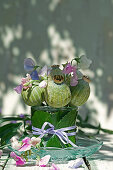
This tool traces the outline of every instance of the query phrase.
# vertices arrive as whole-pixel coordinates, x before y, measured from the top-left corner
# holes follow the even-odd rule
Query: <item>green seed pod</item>
[[[71,93],[69,87],[64,83],[59,84],[55,83],[52,79],[51,81],[48,81],[48,85],[47,86],[44,93],[45,99],[48,105],[55,108],[59,108],[65,106],[70,102],[71,98]]]
[[[23,89],[21,93],[23,99],[26,104],[30,106],[34,106],[39,105],[37,106],[41,105],[42,101],[43,103],[43,94],[45,89],[43,88],[38,87],[40,86],[33,86],[27,89]]]
[[[90,94],[90,88],[89,83],[85,81],[83,79],[79,80],[78,84],[74,87],[75,86],[71,87],[71,93],[72,95],[70,105],[79,106],[83,105],[88,99]]]

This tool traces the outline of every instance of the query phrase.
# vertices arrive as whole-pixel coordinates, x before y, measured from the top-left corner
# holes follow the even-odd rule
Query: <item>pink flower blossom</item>
[[[20,151],[26,151],[31,149],[32,144],[31,143],[30,144],[31,140],[29,137],[25,137],[22,141],[23,145],[21,147],[18,151],[22,152]]]
[[[63,72],[64,74],[68,74],[72,72],[73,70],[73,66],[69,63],[64,67]]]
[[[28,74],[27,73],[26,78],[22,78],[21,82],[20,86],[19,84],[16,88],[13,89],[19,94],[21,94],[21,92],[23,88],[26,89],[32,86],[31,82],[29,85],[24,85],[27,83],[31,80],[31,76]]]
[[[2,149],[1,151],[0,149],[0,159],[3,153]]]
[[[22,84],[24,89],[26,89],[32,86],[32,84],[30,84],[27,86],[24,85],[31,80],[31,78],[30,74],[26,74],[26,78],[22,78],[21,83]]]
[[[69,63],[64,67],[63,72],[65,74],[67,74],[72,73],[70,72],[76,73],[76,66],[73,66]]]
[[[25,160],[22,158],[18,156],[13,152],[10,153],[10,157],[11,157],[16,161],[16,165],[19,166],[24,165],[25,164]]]
[[[30,140],[32,140],[28,137],[26,137],[21,141],[26,144],[30,143]]]
[[[39,160],[38,160],[36,164],[38,165],[36,166],[42,167],[46,167],[46,166],[48,163],[50,159],[50,155],[47,155],[43,157]]]
[[[70,82],[71,87],[72,86],[76,86],[78,84],[78,80],[76,72],[76,66],[73,66],[69,63],[64,67],[63,72],[65,74],[73,73],[72,74]]]
[[[52,162],[52,167],[49,168],[49,170],[60,170],[60,168],[56,165],[53,163]]]
[[[32,144],[28,144],[24,143],[18,151],[22,152],[23,151],[27,151],[31,149]]]

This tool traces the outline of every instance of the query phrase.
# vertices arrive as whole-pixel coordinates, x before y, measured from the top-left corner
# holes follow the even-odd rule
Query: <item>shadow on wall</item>
[[[39,0],[25,0],[21,1],[17,0],[16,1],[12,0],[9,1],[5,0],[1,0],[0,3],[0,60],[1,58],[0,67],[0,107],[3,108],[3,113],[9,112],[12,114],[16,114],[18,110],[26,109],[26,107],[19,96],[12,91],[13,88],[19,84],[21,77],[25,75],[25,72],[23,68],[23,64],[24,58],[28,57],[32,57],[37,61],[38,65],[48,65],[62,63],[72,59],[74,57],[83,54],[85,54],[94,61],[93,62],[91,70],[87,70],[86,73],[91,77],[92,81],[91,87],[92,91],[91,97],[88,103],[85,107],[91,110],[96,110],[97,114],[101,110],[106,117],[111,115],[113,112],[112,101],[113,103],[113,70],[112,66],[113,60],[113,13],[113,1],[111,0],[105,1],[101,0],[97,1],[89,0],[78,0],[47,0],[43,1]]]

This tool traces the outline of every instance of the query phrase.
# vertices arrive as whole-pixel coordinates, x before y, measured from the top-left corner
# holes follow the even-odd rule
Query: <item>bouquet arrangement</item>
[[[47,66],[41,67],[35,64],[34,60],[30,58],[26,58],[24,61],[24,68],[27,72],[26,77],[21,79],[21,83],[14,89],[17,93],[21,95],[25,104],[31,106],[31,112],[32,132],[26,137],[22,138],[21,141],[13,137],[11,140],[11,148],[15,152],[11,152],[10,156],[14,158],[17,165],[24,165],[28,159],[32,154],[32,158],[37,159],[37,165],[41,166],[45,166],[49,161],[50,157],[54,157],[54,151],[52,155],[52,148],[70,148],[73,152],[73,148],[77,148],[75,134],[76,136],[76,119],[78,112],[78,107],[82,105],[87,101],[90,94],[90,88],[89,83],[90,81],[88,77],[83,75],[81,70],[86,69],[90,66],[91,62],[85,55],[78,57],[74,58],[71,62],[67,62],[61,65],[53,65],[50,67]],[[50,149],[49,155],[45,154],[48,148]],[[62,155],[62,154],[58,156],[62,159]],[[43,156],[42,160],[39,158]]]
[[[24,66],[25,70],[29,73],[26,74],[26,78],[22,78],[21,83],[20,85],[15,88],[15,91],[20,94],[21,94],[24,101],[27,105],[32,106],[37,106],[46,105],[50,106],[54,108],[60,108],[66,106],[80,106],[84,104],[87,100],[89,96],[90,92],[89,82],[90,82],[89,78],[87,76],[83,76],[83,75],[80,71],[80,69],[88,68],[91,64],[91,60],[88,59],[84,56],[80,56],[82,57],[77,57],[70,62],[68,62],[64,64],[62,64],[62,68],[61,70],[60,65],[53,65],[50,67],[44,66],[44,67],[40,69],[40,66],[35,65],[34,61],[30,58],[25,59],[24,62]],[[73,66],[73,62],[75,63]],[[38,73],[37,69],[39,69]]]

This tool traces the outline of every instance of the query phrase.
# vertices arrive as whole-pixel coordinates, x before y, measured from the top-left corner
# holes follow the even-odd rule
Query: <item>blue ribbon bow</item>
[[[40,128],[33,127],[32,125],[33,134],[36,135],[41,135],[38,137],[42,138],[45,134],[48,134],[57,135],[57,136],[61,141],[62,142],[65,144],[70,144],[74,147],[77,147],[77,145],[76,145],[70,140],[69,140],[68,136],[72,136],[76,135],[76,132],[74,132],[68,133],[64,131],[66,131],[76,129],[76,126],[73,126],[59,129],[55,130],[53,125],[51,123],[47,122],[45,122],[42,126],[41,130]],[[48,124],[50,128],[49,128],[45,130],[45,128]]]

